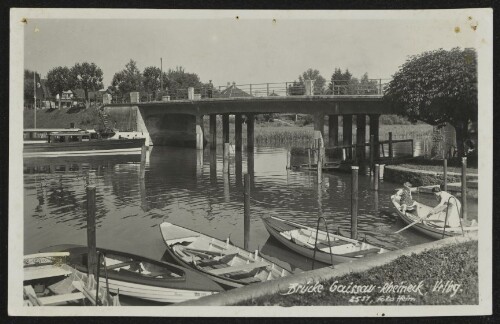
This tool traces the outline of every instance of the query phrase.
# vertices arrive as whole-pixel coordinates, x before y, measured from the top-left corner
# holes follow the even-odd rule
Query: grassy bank
[[[83,108],[72,108],[50,109],[45,109],[37,110],[36,119],[37,128],[69,128],[71,123],[74,123],[75,127],[86,129],[94,129],[101,123],[95,107],[92,107],[87,109]],[[34,110],[24,110],[24,120],[23,122],[24,128],[34,128]]]
[[[443,166],[441,162],[441,165],[426,165],[410,163],[405,163],[403,164],[399,164],[399,166],[410,169],[422,170],[426,171],[439,172],[443,172]],[[463,168],[459,167],[458,167],[448,166],[446,171],[450,172],[461,173]],[[467,167],[467,174],[477,174],[477,171],[478,173],[477,167]]]
[[[317,283],[324,289],[297,289],[292,293],[290,287],[283,289],[280,293],[247,300],[236,305],[255,306],[271,306],[346,305],[478,305],[478,249],[476,241],[472,241],[448,246],[409,256],[402,256],[384,266],[380,266],[364,272],[351,274]],[[403,292],[390,288],[390,283],[394,285],[407,286],[411,284],[419,288],[414,291]],[[375,287],[369,292],[353,292],[353,285]],[[358,291],[364,289],[360,287]],[[341,292],[346,290],[350,292]]]

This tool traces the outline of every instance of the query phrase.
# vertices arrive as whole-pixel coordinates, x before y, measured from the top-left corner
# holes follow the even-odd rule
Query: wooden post
[[[358,114],[356,117],[356,124],[357,128],[356,141],[357,146],[356,147],[356,157],[361,161],[365,161],[365,157],[366,131],[366,115],[362,114]]]
[[[237,151],[241,151],[242,147],[242,115],[240,114],[236,114],[235,117],[235,150]]]
[[[202,150],[204,149],[204,145],[203,122],[203,117],[202,115],[200,116],[196,116],[196,149],[198,150]]]
[[[392,136],[392,132],[389,132],[389,158],[392,159],[393,157],[393,149]]]
[[[250,94],[252,97],[252,84],[250,84]]]
[[[378,191],[379,186],[380,170],[380,166],[379,164],[375,164],[374,173],[374,190],[377,191]]]
[[[250,221],[250,176],[247,172],[245,175],[244,173],[244,250],[248,250],[249,245]]]
[[[87,241],[88,251],[87,260],[88,274],[96,274],[97,259],[96,242],[96,224],[95,220],[96,210],[96,186],[87,186],[86,190],[87,198]]]
[[[352,171],[351,178],[351,238],[353,239],[357,239],[357,227],[358,205],[358,171],[359,167],[357,166],[351,166]]]
[[[223,143],[229,143],[229,114],[224,114],[222,115],[223,137]]]
[[[145,178],[145,173],[146,155],[147,148],[144,144],[141,149],[141,154],[140,171],[140,178],[143,179]]]
[[[322,164],[321,145],[321,139],[317,139],[316,141],[317,153],[317,175],[318,187],[322,182]]]
[[[312,165],[311,160],[311,148],[307,148],[308,156],[308,166],[309,170],[311,167],[311,163]]]
[[[374,140],[374,136],[372,133],[370,136],[370,174],[373,175],[374,169],[374,147],[375,145]]]
[[[371,114],[370,116],[369,114],[370,126],[370,135],[374,135],[374,160],[378,160],[380,157],[379,136],[379,121],[380,115],[375,115]]]
[[[269,96],[269,83],[267,83],[267,96]]]
[[[229,162],[230,154],[229,149],[230,151],[230,144],[228,143],[224,143],[223,158],[223,172],[225,173],[229,173]]]
[[[467,184],[466,175],[467,163],[467,159],[466,157],[462,157],[462,181],[461,185],[462,203],[462,216],[463,220],[467,221]]]
[[[291,169],[291,151],[289,150],[287,150],[287,164],[286,168],[287,170]]]
[[[446,191],[447,191],[447,160],[446,157],[443,161],[443,172],[444,182],[444,186],[443,190]]]
[[[412,138],[411,143],[411,157],[414,157],[414,141]]]
[[[254,114],[247,114],[247,150],[252,151],[253,151],[254,147]]]
[[[209,118],[210,130],[211,141],[210,146],[211,149],[216,149],[217,143],[217,124],[216,119],[217,121],[217,115],[215,114],[211,114]]]

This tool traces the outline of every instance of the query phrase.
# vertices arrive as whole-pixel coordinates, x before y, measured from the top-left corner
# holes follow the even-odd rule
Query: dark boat
[[[160,229],[170,257],[180,264],[194,269],[205,275],[228,289],[241,287],[249,284],[268,281],[290,275],[290,272],[279,266],[271,261],[260,256],[257,250],[253,253],[232,245],[229,239],[225,242],[192,230],[166,222],[160,224]]]
[[[193,271],[173,264],[123,252],[99,248],[97,250],[104,254],[106,269],[108,276],[109,288],[111,292],[133,297],[163,303],[175,303],[198,298],[223,291],[222,287],[208,278]],[[70,253],[68,263],[78,270],[87,273],[87,247],[75,245],[61,245],[44,249],[44,251],[66,251]],[[99,281],[102,285],[106,284],[104,263],[101,264]]]
[[[141,150],[145,143],[145,138],[121,139],[101,139],[95,132],[83,131],[78,131],[72,132],[67,131],[63,132],[51,132],[47,134],[47,142],[35,141],[24,142],[23,154],[24,158],[37,157],[81,156],[96,155],[114,155],[137,154],[141,154]]]
[[[364,242],[342,236],[337,234],[329,233],[320,230],[316,233],[316,229],[303,225],[272,216],[268,217],[262,219],[266,228],[270,234],[280,242],[292,250],[311,259],[315,256],[316,260],[326,264],[347,262],[351,261],[371,255],[389,252],[386,249]],[[318,239],[315,245],[316,234]]]

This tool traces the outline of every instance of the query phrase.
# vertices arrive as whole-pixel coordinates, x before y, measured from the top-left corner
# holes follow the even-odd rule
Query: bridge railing
[[[305,83],[297,81],[268,83],[261,83],[243,84],[229,83],[225,86],[210,86],[206,85],[195,87],[191,90],[189,88],[171,89],[164,90],[162,94],[158,94],[155,98],[151,95],[141,98],[141,101],[176,100],[197,100],[215,98],[237,98],[260,97],[284,97],[309,95],[316,96],[382,96],[389,79],[354,79],[350,80],[332,80],[331,83],[322,87],[318,84],[313,82],[310,90]]]

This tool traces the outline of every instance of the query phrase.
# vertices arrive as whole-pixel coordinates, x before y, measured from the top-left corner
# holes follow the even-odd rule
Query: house
[[[212,95],[215,97],[224,98],[228,98],[235,97],[233,98],[249,97],[253,97],[253,96],[237,87],[234,81],[232,85],[228,82],[226,89],[222,90],[220,93]]]

